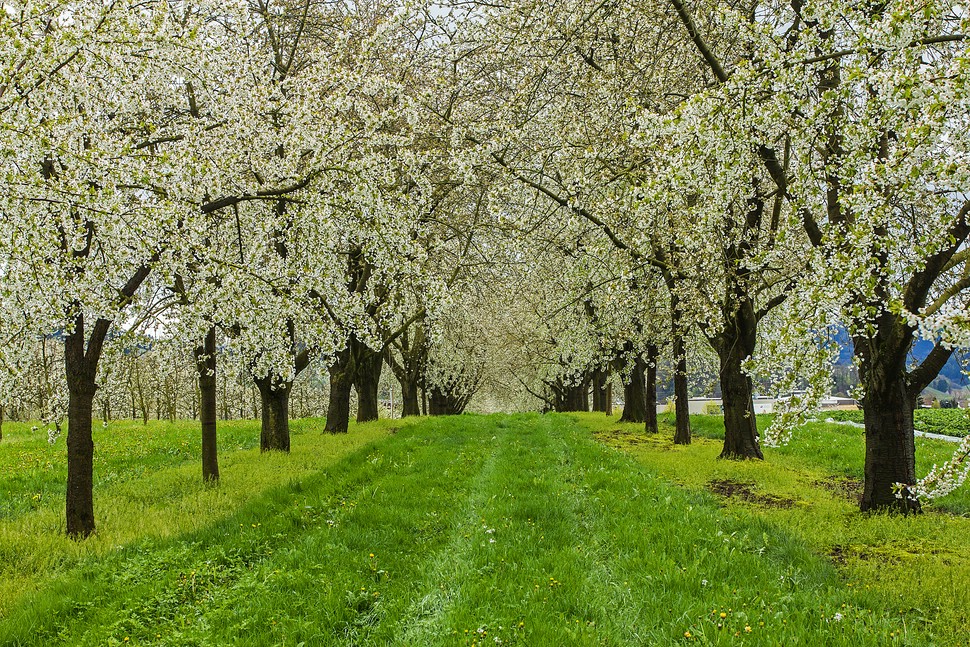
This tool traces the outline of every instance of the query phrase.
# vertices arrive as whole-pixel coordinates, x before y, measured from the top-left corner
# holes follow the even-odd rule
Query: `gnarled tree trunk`
[[[357,423],[379,419],[379,409],[378,394],[380,377],[383,365],[383,357],[381,352],[375,352],[359,341],[352,339],[351,344],[355,359],[354,384],[358,398]]]
[[[444,415],[459,415],[463,412],[471,398],[471,393],[455,393],[446,389],[436,386],[429,388],[429,414],[433,416]]]
[[[398,380],[402,390],[402,417],[415,416],[420,416],[419,389],[417,381],[413,381],[405,378]]]
[[[757,428],[752,399],[752,383],[750,378],[742,369],[742,363],[750,352],[737,340],[728,340],[719,348],[720,362],[720,380],[724,413],[725,437],[721,457],[736,459],[764,459],[758,441]]]
[[[916,482],[914,423],[915,398],[911,396],[904,379],[899,377],[888,381],[880,391],[867,391],[864,401],[865,442],[866,448],[864,490],[861,505],[862,511],[882,509],[899,509],[905,512],[920,512],[919,501],[906,496],[897,499],[894,489],[895,484],[911,484]]]
[[[914,411],[919,393],[938,375],[953,351],[938,344],[917,368],[907,372],[907,357],[914,340],[913,329],[898,316],[887,312],[877,322],[876,333],[872,337],[854,336],[854,351],[859,361],[861,382],[864,388],[863,407],[866,445],[864,490],[860,506],[862,511],[887,510],[921,513],[921,504],[904,490],[901,497],[896,497],[896,484],[909,485],[916,482],[914,418]]]
[[[646,396],[645,392],[644,373],[646,369],[646,362],[639,355],[635,358],[633,369],[628,379],[624,381],[624,407],[619,422],[644,423],[645,419]]]
[[[553,408],[558,412],[566,412],[589,411],[589,386],[590,380],[588,376],[584,375],[578,384],[570,384],[561,379],[550,385],[554,393],[553,402]]]
[[[350,349],[346,348],[338,353],[335,361],[328,370],[330,381],[330,389],[328,409],[325,430],[331,433],[347,433],[349,426],[351,390],[353,385],[353,370]]]
[[[277,376],[272,376],[265,378],[259,378],[254,380],[260,394],[261,408],[261,426],[260,445],[261,451],[290,451],[290,436],[288,408],[292,382],[282,380]]]

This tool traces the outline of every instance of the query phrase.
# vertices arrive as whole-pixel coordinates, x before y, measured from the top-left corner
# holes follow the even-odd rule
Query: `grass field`
[[[765,464],[717,461],[718,419],[695,418],[699,439],[685,449],[599,414],[466,416],[353,425],[345,438],[320,434],[321,421],[295,421],[292,455],[259,455],[255,422],[232,423],[220,426],[223,480],[217,488],[200,484],[197,433],[192,424],[113,424],[97,433],[96,537],[79,545],[62,538],[63,442],[53,448],[29,428],[5,425],[0,451],[0,495],[0,645],[656,645],[683,644],[764,645],[965,645],[970,634],[966,586],[970,520],[951,513],[966,509],[965,494],[918,518],[860,516],[850,501],[861,464],[861,439],[853,428],[817,425],[787,449],[768,452]]]

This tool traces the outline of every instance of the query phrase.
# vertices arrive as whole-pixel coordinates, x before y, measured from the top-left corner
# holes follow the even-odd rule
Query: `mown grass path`
[[[875,597],[845,587],[832,565],[771,524],[729,517],[710,496],[690,493],[649,475],[632,457],[593,441],[591,434],[566,416],[520,415],[431,419],[389,434],[316,471],[303,471],[200,529],[172,537],[138,541],[85,561],[19,601],[0,622],[1,645],[667,645],[671,644],[804,645],[927,644]],[[317,434],[302,434],[294,443],[319,443]],[[285,476],[287,457],[272,457]]]

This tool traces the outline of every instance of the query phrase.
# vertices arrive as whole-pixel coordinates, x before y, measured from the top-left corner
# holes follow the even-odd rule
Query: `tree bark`
[[[402,391],[402,417],[415,416],[420,416],[419,396],[418,383],[405,379],[399,381]]]
[[[289,398],[292,386],[292,382],[281,381],[276,375],[271,377],[254,379],[254,381],[259,391],[262,411],[260,445],[261,451],[290,451],[290,433],[288,415]]]
[[[678,306],[676,297],[672,297],[674,316],[673,320],[672,349],[674,360],[674,378],[675,416],[676,426],[675,430],[674,443],[686,445],[691,443],[691,432],[689,414],[689,398],[687,378],[686,346],[683,334],[679,325]]]
[[[656,345],[652,344],[648,346],[646,361],[646,376],[644,406],[644,421],[646,433],[658,433],[657,408],[656,379],[657,373],[657,361],[659,352]]]
[[[589,395],[590,391],[590,381],[589,377],[584,377],[582,384],[576,387],[577,391],[576,395],[578,399],[578,407],[574,410],[588,412],[590,409],[590,399]]]
[[[214,326],[209,329],[201,346],[196,348],[195,354],[200,401],[200,407],[199,411],[201,426],[202,456],[202,474],[204,482],[215,482],[219,480],[219,474],[217,444],[217,402],[216,395],[217,391],[216,368],[216,332]]]
[[[464,410],[470,399],[470,394],[465,394],[461,395],[453,393],[436,386],[429,389],[429,412],[431,416],[446,415],[460,415]]]
[[[644,372],[646,368],[646,363],[641,356],[637,356],[634,361],[633,369],[629,379],[624,382],[624,406],[619,422],[644,423],[646,419],[645,414],[646,400],[644,378]]]
[[[351,391],[353,384],[350,348],[338,352],[336,361],[328,370],[330,381],[330,391],[325,431],[332,433],[348,433],[349,425]]]
[[[110,321],[98,320],[87,348],[83,313],[75,316],[73,332],[65,338],[65,366],[69,398],[68,407],[67,459],[68,467],[66,501],[66,516],[67,534],[74,539],[83,539],[96,532],[93,505],[93,459],[94,453],[93,430],[93,402],[98,387],[96,383],[97,366]]]
[[[354,384],[358,397],[358,407],[356,419],[358,423],[379,419],[379,409],[378,394],[380,377],[383,365],[383,357],[381,352],[376,352],[369,348],[359,341],[352,340],[352,346],[356,359],[354,363]]]
[[[863,512],[881,509],[891,509],[917,513],[921,511],[920,503],[911,497],[897,498],[893,488],[896,483],[911,484],[916,482],[914,425],[913,427],[915,402],[908,390],[904,379],[898,378],[889,382],[881,392],[870,391],[866,393],[864,403],[864,416],[866,448],[864,490],[860,506]]]
[[[439,387],[435,386],[429,389],[428,406],[429,415],[433,416],[452,415],[446,395]]]
[[[742,459],[764,459],[758,441],[757,427],[752,398],[752,383],[750,377],[742,371],[742,362],[750,353],[743,343],[736,339],[726,339],[719,349],[720,361],[720,381],[724,414],[725,436],[721,458]]]
[[[608,388],[609,380],[609,370],[604,368],[595,370],[592,375],[592,411],[599,412],[607,413],[609,408]]]
[[[558,412],[566,412],[589,411],[589,388],[590,380],[589,376],[584,375],[579,384],[568,384],[563,380],[558,380],[557,383],[551,385],[554,392],[554,397],[553,408]]]
[[[96,386],[93,379],[80,378],[76,376],[68,382],[69,398],[67,446],[68,466],[66,507],[67,532],[69,536],[78,539],[87,537],[94,533],[95,527],[93,504],[93,462],[94,448],[92,428],[93,402]]]
[[[853,336],[854,352],[859,360],[860,380],[864,388],[863,409],[866,448],[864,489],[860,507],[862,511],[886,510],[921,513],[921,504],[910,496],[896,497],[894,490],[896,484],[912,484],[916,482],[914,425],[913,420],[917,397],[939,372],[952,352],[941,347],[935,348],[919,367],[907,373],[907,357],[914,339],[913,329],[898,316],[887,312],[877,321],[876,333],[873,337]]]

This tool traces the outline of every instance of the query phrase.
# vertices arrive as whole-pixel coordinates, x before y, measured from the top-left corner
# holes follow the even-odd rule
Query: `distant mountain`
[[[954,388],[960,388],[970,385],[970,380],[963,372],[960,361],[967,357],[967,350],[957,350],[941,371],[939,375],[949,381]],[[851,366],[853,357],[853,342],[844,328],[840,328],[835,337],[840,349],[836,362],[836,366]],[[921,362],[933,349],[934,343],[930,341],[921,339],[916,341],[910,353],[910,362],[915,363]]]

